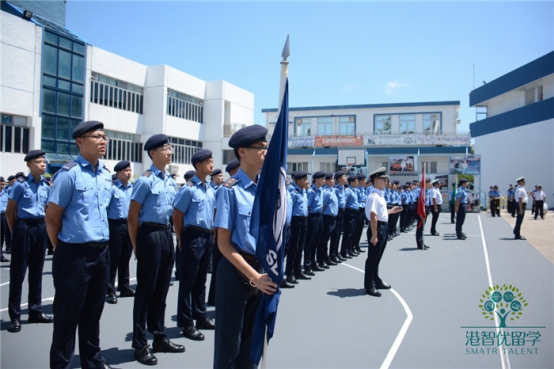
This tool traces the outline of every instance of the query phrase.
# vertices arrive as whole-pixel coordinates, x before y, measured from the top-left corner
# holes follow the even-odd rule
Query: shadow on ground
[[[344,288],[346,289],[338,289],[334,291],[327,292],[328,295],[334,296],[342,298],[351,297],[363,296],[366,294],[366,290],[364,289]]]

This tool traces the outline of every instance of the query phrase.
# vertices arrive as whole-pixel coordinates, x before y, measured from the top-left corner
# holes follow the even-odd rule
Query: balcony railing
[[[245,124],[235,123],[225,123],[223,127],[223,137],[231,137],[234,133],[240,129],[245,127],[246,126]]]

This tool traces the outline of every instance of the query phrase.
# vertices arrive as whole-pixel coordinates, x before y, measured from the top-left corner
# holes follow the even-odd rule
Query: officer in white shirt
[[[516,204],[516,208],[517,214],[515,227],[513,231],[514,235],[515,235],[515,239],[519,239],[523,240],[527,239],[525,237],[521,236],[520,232],[521,226],[524,216],[528,199],[528,195],[525,189],[525,180],[523,176],[516,180],[518,185],[516,189],[514,197]]]
[[[541,219],[544,220],[544,201],[546,196],[544,192],[542,190],[542,185],[538,185],[537,187],[537,191],[533,194],[535,202],[535,208],[534,219],[536,220],[540,212],[540,215]]]
[[[441,209],[442,202],[443,202],[441,193],[440,192],[440,179],[436,179],[431,182],[433,187],[431,191],[431,211],[432,215],[431,234],[435,236],[441,236],[436,230],[436,224],[438,220]]]
[[[364,285],[367,294],[377,297],[382,296],[378,289],[389,289],[392,287],[383,281],[379,276],[379,264],[387,243],[388,233],[388,219],[389,215],[403,211],[401,206],[395,206],[394,208],[387,210],[387,204],[383,196],[383,189],[385,188],[388,176],[386,174],[386,168],[382,167],[369,174],[373,186],[369,195],[366,200],[365,214],[370,223],[367,233],[368,245],[368,256],[365,263],[365,268]]]

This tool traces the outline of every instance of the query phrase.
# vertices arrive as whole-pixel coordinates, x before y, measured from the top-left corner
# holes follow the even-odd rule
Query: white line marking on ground
[[[8,285],[10,282],[9,281],[1,284],[0,283],[0,287],[6,285]]]
[[[395,355],[399,348],[410,325],[413,319],[413,315],[408,305],[405,301],[401,296],[401,295],[391,288],[390,291],[395,295],[402,305],[407,315],[407,317],[402,326],[396,338],[380,368],[383,369],[388,369],[393,360]],[[340,264],[351,268],[365,274],[365,271],[344,263]]]
[[[491,287],[495,286],[493,284],[492,275],[490,270],[490,266],[488,253],[481,220],[478,214],[478,218],[480,229],[482,242],[485,259],[488,277],[489,285]],[[499,353],[501,359],[502,369],[510,369],[510,364],[508,356],[502,348]],[[495,321],[497,334],[504,330],[499,328],[499,323],[497,315],[495,315]],[[504,346],[502,344],[501,348]]]

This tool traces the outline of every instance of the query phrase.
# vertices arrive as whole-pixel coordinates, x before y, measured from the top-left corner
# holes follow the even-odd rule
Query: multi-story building
[[[0,111],[2,119],[0,129],[0,174],[6,176],[25,169],[23,158],[29,150],[41,148],[47,152],[48,170],[52,174],[65,163],[74,160],[79,151],[70,135],[74,127],[84,120],[101,120],[110,139],[105,161],[110,170],[120,160],[130,160],[136,177],[151,166],[150,158],[143,152],[143,144],[152,134],[163,133],[169,136],[174,149],[173,163],[168,170],[181,175],[192,168],[191,157],[197,150],[204,148],[213,150],[215,167],[220,167],[232,159],[223,155],[229,152],[228,140],[234,129],[253,124],[254,95],[225,81],[204,81],[166,65],[146,66],[89,44],[64,27],[65,19],[65,1],[51,0],[51,6],[46,8],[42,2],[7,2],[3,0],[0,14],[2,54],[2,78],[0,84]],[[20,7],[35,4],[37,8],[25,9]]]
[[[483,117],[470,125],[471,135],[475,140],[475,152],[482,155],[482,186],[498,185],[505,196],[509,183],[515,184],[515,179],[524,175],[527,183],[526,189],[530,191],[534,189],[534,185],[542,184],[543,190],[547,195],[547,201],[551,201],[554,190],[554,51],[553,51],[470,92],[470,106],[477,108],[477,118]]]

